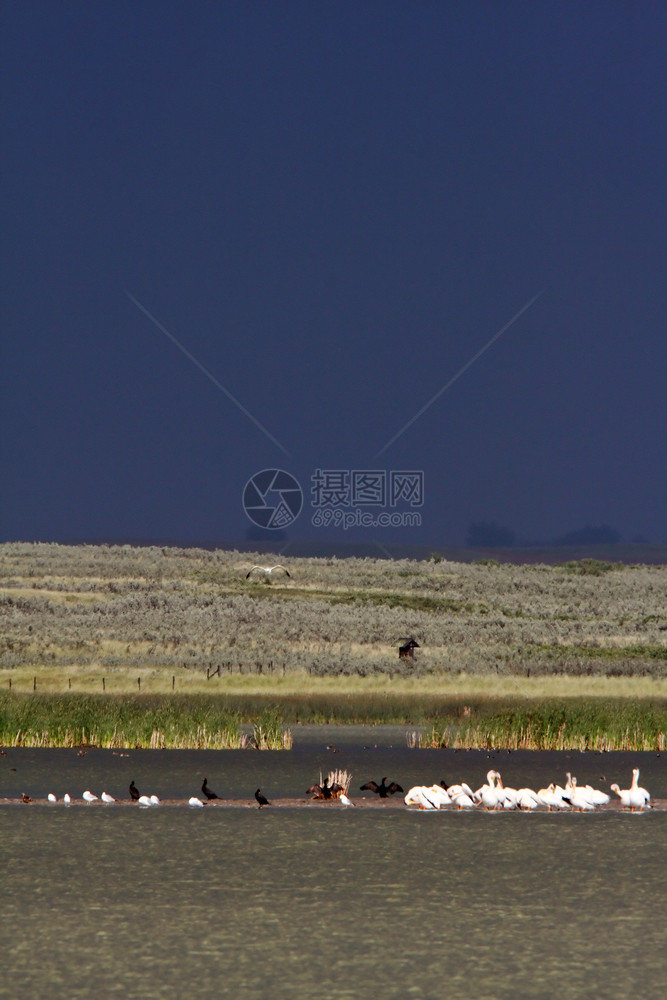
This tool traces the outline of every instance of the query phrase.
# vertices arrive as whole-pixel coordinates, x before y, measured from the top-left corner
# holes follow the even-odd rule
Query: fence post
[[[138,687],[139,692],[141,689],[141,678],[140,675],[137,679]]]
[[[173,675],[172,678],[172,690],[176,689],[175,688],[175,675]]]
[[[103,676],[102,681],[102,686],[104,692],[106,690],[105,683],[105,679]]]
[[[37,687],[37,680],[36,675],[33,679],[33,691],[36,691]]]

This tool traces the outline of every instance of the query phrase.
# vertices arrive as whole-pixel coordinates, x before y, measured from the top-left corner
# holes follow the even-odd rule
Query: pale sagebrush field
[[[664,695],[667,675],[667,566],[633,566],[588,560],[561,565],[497,565],[428,561],[364,559],[281,559],[292,575],[245,579],[250,566],[274,561],[247,553],[172,548],[11,543],[0,546],[0,677],[15,690],[37,683],[40,690],[100,691],[101,676],[111,691],[136,690],[140,675],[143,691],[238,689],[243,692],[299,689],[335,685],[336,691],[375,688],[464,693],[479,685],[502,696],[508,685],[542,697],[566,693]],[[413,635],[421,645],[413,661],[398,660],[398,639]],[[206,673],[220,666],[220,673],[207,682]]]

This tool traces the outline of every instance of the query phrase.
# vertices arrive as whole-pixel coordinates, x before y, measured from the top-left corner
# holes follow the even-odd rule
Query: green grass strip
[[[265,708],[256,714],[253,738],[242,733],[239,713],[216,697],[180,696],[120,696],[65,694],[56,695],[3,694],[0,698],[0,744],[12,746],[32,746],[59,747],[89,745],[113,748],[231,749],[249,747],[264,749],[281,749],[291,746],[291,737],[274,711]]]
[[[430,727],[419,739],[419,745],[540,749],[666,750],[667,700],[663,698],[489,698],[481,696],[426,696],[382,692],[362,694],[300,694],[263,696],[255,694],[110,696],[73,694],[53,695],[7,693],[0,695],[0,744],[19,746],[72,746],[86,744],[107,747],[129,747],[222,749],[249,746],[270,749],[290,748],[292,738],[287,726],[300,723],[321,724],[394,724]],[[255,734],[250,739],[241,731],[242,724],[253,724]]]

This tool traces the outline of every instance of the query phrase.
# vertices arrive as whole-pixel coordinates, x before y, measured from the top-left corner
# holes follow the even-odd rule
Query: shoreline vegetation
[[[247,553],[149,547],[6,543],[0,551],[0,744],[15,746],[73,746],[282,749],[291,747],[292,727],[301,723],[390,723],[416,727],[412,746],[434,747],[623,750],[664,750],[667,725],[667,566],[624,565],[590,558],[554,566],[407,560],[283,558],[291,575],[245,579],[250,567],[264,558]],[[419,644],[414,660],[398,658],[398,640],[413,635]]]
[[[629,697],[511,698],[411,695],[388,695],[370,691],[354,698],[316,693],[275,698],[268,695],[164,695],[0,694],[0,745],[31,747],[95,746],[114,749],[291,749],[295,727],[301,724],[389,724],[419,727],[405,735],[409,747],[426,748],[666,751],[667,701],[664,697]]]

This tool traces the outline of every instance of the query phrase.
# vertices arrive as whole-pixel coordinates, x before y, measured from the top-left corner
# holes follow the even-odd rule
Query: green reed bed
[[[559,749],[666,750],[667,699],[661,697],[635,699],[627,697],[517,698],[487,697],[478,695],[434,696],[389,692],[263,695],[231,692],[225,695],[51,695],[7,693],[0,695],[0,744],[20,746],[77,746],[213,749],[252,747],[262,749],[289,749],[292,744],[291,724],[390,724],[429,727],[414,738],[414,746],[554,750]],[[253,725],[252,737],[241,728]]]
[[[418,742],[420,746],[441,747],[559,749],[660,750],[666,747],[667,699],[660,697],[635,699],[630,697],[506,698],[464,695],[458,696],[437,696],[384,692],[359,694],[305,694],[274,695],[270,698],[259,695],[230,694],[224,697],[228,707],[247,721],[260,712],[275,712],[285,724],[388,724],[426,726],[430,729]]]
[[[480,749],[491,748],[542,750],[597,750],[658,751],[666,749],[667,705],[663,702],[602,699],[575,699],[571,700],[550,700],[517,704],[480,703],[464,706],[462,713],[433,725],[431,731],[417,738],[416,745],[423,747],[448,747]]]
[[[250,720],[258,712],[275,711],[286,724],[386,724],[428,726],[437,733],[452,733],[447,745],[493,746],[514,747],[520,744],[535,749],[579,747],[582,740],[605,740],[616,749],[643,749],[664,746],[667,727],[667,699],[659,696],[642,698],[589,696],[568,697],[488,696],[478,694],[436,695],[400,692],[379,691],[359,693],[280,694],[275,691],[271,697],[238,693],[224,696],[225,703],[243,719]],[[432,745],[443,745],[442,739],[434,740]]]
[[[196,749],[282,749],[291,747],[291,735],[275,712],[266,706],[250,720],[254,725],[252,737],[242,731],[242,720],[238,712],[214,696],[121,696],[68,694],[57,696],[33,694],[2,694],[0,698],[0,746],[60,747],[90,745],[109,748]]]

